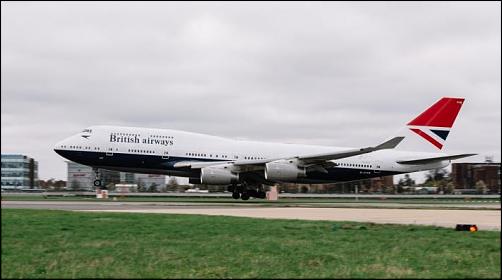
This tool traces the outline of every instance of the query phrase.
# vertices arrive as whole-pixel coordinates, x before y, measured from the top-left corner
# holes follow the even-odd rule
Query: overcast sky
[[[39,178],[67,179],[65,160],[52,150],[55,143],[91,125],[104,124],[179,129],[240,139],[355,147],[378,144],[442,96],[466,97],[466,101],[443,149],[449,153],[479,153],[465,161],[484,161],[485,155],[501,161],[501,2],[396,3],[326,2],[233,3],[117,2],[62,3],[58,2],[1,2],[1,153],[19,153],[31,156],[39,161]]]

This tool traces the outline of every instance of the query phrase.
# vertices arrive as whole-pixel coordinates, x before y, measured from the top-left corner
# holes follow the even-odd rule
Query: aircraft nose
[[[65,141],[60,141],[56,143],[53,147],[54,151],[56,151],[62,149],[64,144],[62,143]]]
[[[69,149],[71,146],[72,141],[71,137],[68,137],[54,144],[53,149],[56,153],[64,158],[69,159],[71,152]]]
[[[61,142],[56,143],[53,148],[53,149],[57,154],[61,155],[61,153],[63,146],[63,141],[59,141]]]
[[[56,143],[53,147],[53,149],[56,153],[61,154],[60,152],[63,150],[67,148],[67,146],[68,138],[65,139],[60,141]]]

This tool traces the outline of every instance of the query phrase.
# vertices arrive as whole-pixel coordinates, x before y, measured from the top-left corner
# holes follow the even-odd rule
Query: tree
[[[172,176],[171,176],[168,181],[167,186],[167,190],[172,191],[176,191],[178,188],[178,183],[176,179],[176,177]]]
[[[143,180],[141,179],[142,178],[138,179],[137,187],[137,191],[140,192],[145,192],[146,190],[146,188],[145,188]]]
[[[171,187],[175,188],[178,184],[176,177],[172,176],[169,178],[168,185]]]
[[[455,184],[454,186],[453,182],[449,181],[451,182],[449,182],[446,184],[446,188],[445,193],[450,194],[452,194],[453,193],[455,189]]]
[[[309,189],[307,186],[303,185],[302,187],[301,185],[300,191],[301,189],[301,193],[306,193],[310,190]]]
[[[426,176],[426,183],[429,182],[435,182],[447,179],[448,175],[448,173],[445,168],[440,168],[438,169],[434,169],[429,171]]]
[[[159,186],[155,183],[152,183],[148,189],[149,192],[157,192],[157,186]]]
[[[385,193],[392,194],[396,193],[397,190],[396,189],[394,186],[385,186],[383,190],[384,192]]]
[[[409,174],[405,174],[404,177],[399,180],[398,185],[399,186],[404,187],[402,186],[407,186],[409,187],[414,186],[416,185],[415,181],[411,178]]]
[[[424,182],[424,186],[435,187],[437,188],[438,192],[438,193],[442,194],[446,192],[447,192],[447,186],[449,181],[450,183],[451,179],[447,171],[443,168],[438,168],[440,169],[434,169],[429,171],[426,175],[426,181]]]

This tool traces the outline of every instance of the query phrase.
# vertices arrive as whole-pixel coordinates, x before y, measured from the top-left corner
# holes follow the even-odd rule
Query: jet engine
[[[232,171],[232,166],[228,165],[218,165],[206,167],[201,169],[201,173],[200,178],[202,184],[219,185],[230,184],[235,183],[239,181],[239,174]]]
[[[294,180],[300,177],[306,177],[306,169],[302,167],[299,167],[298,160],[294,159],[289,160],[279,160],[267,163],[265,167],[265,179],[269,180],[286,181],[290,180]]]

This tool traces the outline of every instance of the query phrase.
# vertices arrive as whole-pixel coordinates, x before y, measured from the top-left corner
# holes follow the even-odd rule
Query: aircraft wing
[[[336,152],[317,154],[292,157],[298,160],[305,165],[312,165],[325,163],[326,161],[340,159],[354,156],[373,152],[384,149],[394,149],[405,137],[395,137],[375,147],[370,147],[340,151]],[[231,164],[234,166],[238,167],[242,170],[255,170],[258,166],[258,168],[262,167],[267,163],[278,160],[291,159],[289,158],[276,158],[274,159],[251,160],[239,161],[206,162],[202,161],[185,161],[174,164],[174,168],[190,167],[188,168],[196,169],[223,164]]]
[[[402,164],[414,165],[419,164],[425,164],[432,163],[440,161],[448,160],[452,160],[475,155],[477,154],[457,154],[459,155],[454,155],[437,157],[423,158],[419,159],[405,160],[397,161],[397,163]]]
[[[341,159],[358,155],[369,153],[380,150],[387,149],[392,149],[396,147],[405,137],[395,137],[381,144],[374,147],[369,147],[349,150],[332,153],[328,153],[320,154],[305,156],[297,157],[304,163],[313,163],[331,160]]]

